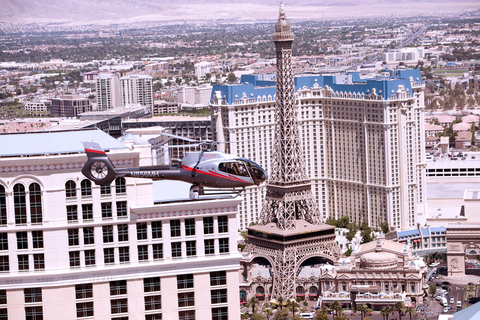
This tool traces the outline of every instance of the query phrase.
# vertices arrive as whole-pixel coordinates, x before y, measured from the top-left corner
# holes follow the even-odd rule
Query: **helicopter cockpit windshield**
[[[241,160],[245,163],[248,169],[255,184],[258,185],[263,182],[267,179],[267,174],[265,170],[262,167],[256,163],[250,160],[242,158]]]

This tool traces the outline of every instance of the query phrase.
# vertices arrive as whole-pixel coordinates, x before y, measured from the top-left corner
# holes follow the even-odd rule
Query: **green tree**
[[[246,305],[247,307],[251,307],[252,309],[252,314],[256,312],[255,311],[256,307],[259,302],[259,299],[256,297],[254,296],[252,297],[248,300]]]
[[[269,320],[270,316],[273,314],[273,310],[270,308],[265,308],[263,312],[264,312],[267,317],[267,320]]]
[[[437,286],[435,284],[431,284],[429,287],[429,294],[431,294],[432,298],[433,298],[437,290]]]
[[[381,224],[380,222],[380,226],[381,228],[383,233],[385,234],[389,232],[390,230],[388,222],[382,222]]]
[[[252,320],[265,320],[265,318],[261,315],[257,313],[253,313],[250,318]]]
[[[341,303],[337,300],[336,300],[329,306],[329,310],[330,309],[334,311],[334,315],[337,316],[341,309],[342,311],[343,309]]]
[[[292,317],[296,316],[295,315],[295,309],[299,307],[299,303],[295,300],[294,299],[290,299],[287,301],[287,305],[292,311]]]
[[[413,318],[411,317],[416,315],[416,312],[415,308],[410,306],[411,307],[407,307],[406,310],[406,311],[409,315],[410,320]]]
[[[365,304],[361,304],[358,308],[359,312],[360,310],[361,315],[361,319],[364,319],[365,315],[370,312],[371,312],[371,309]]]
[[[289,316],[289,312],[286,310],[281,309],[276,311],[274,318],[273,316],[273,320],[288,320]]]
[[[234,83],[237,79],[237,78],[233,72],[230,72],[227,77],[228,84],[229,83]]]
[[[317,314],[314,320],[328,320],[328,318],[326,314],[324,313],[317,313]]]
[[[394,307],[395,311],[398,312],[399,316],[399,320],[401,320],[402,315],[405,313],[406,309],[405,305],[403,301],[400,301],[396,303]]]

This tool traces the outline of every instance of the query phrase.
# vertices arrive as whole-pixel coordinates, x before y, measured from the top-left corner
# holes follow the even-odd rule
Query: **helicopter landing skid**
[[[239,189],[238,188],[226,189],[205,189],[204,187],[196,185],[193,185],[190,189],[189,195],[190,199],[199,199],[201,195],[202,196],[205,196],[212,197],[224,195],[232,195],[233,197],[237,197],[241,192],[245,191],[245,188],[243,187]]]

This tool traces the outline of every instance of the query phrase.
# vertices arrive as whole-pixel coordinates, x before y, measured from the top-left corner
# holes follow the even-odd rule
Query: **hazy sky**
[[[9,22],[49,22],[54,21],[77,24],[88,23],[119,23],[140,21],[199,20],[214,20],[219,19],[236,20],[277,19],[280,0],[128,0],[0,0],[0,21]],[[478,10],[480,6],[480,0],[414,0],[332,0],[328,1],[312,0],[283,0],[288,19],[332,19],[339,18],[384,17],[395,17],[417,15],[454,15],[466,10]]]

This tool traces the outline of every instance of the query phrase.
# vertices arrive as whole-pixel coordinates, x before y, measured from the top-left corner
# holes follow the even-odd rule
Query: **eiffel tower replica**
[[[321,257],[336,263],[341,255],[340,251],[335,241],[335,227],[323,223],[322,219],[311,190],[311,182],[306,173],[306,169],[297,120],[295,104],[295,93],[292,64],[292,45],[294,38],[289,22],[286,18],[283,3],[281,3],[278,22],[276,22],[273,37],[276,49],[277,68],[275,112],[275,144],[273,154],[273,160],[269,179],[266,186],[266,198],[257,224],[248,228],[247,243],[247,251],[254,257],[264,257],[271,263],[273,271],[273,279],[272,298],[276,299],[281,296],[288,299],[295,299],[295,281],[301,263],[311,257]]]

